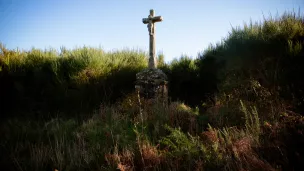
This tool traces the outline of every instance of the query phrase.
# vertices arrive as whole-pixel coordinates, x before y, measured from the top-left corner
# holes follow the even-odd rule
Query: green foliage
[[[187,135],[180,130],[180,128],[176,129],[174,129],[170,127],[165,125],[165,128],[171,133],[167,136],[160,140],[160,144],[161,143],[164,145],[169,147],[171,152],[171,155],[177,157],[185,157],[183,156],[189,154],[197,156],[199,155],[199,150],[198,146],[199,146],[197,138],[193,137],[189,134]]]
[[[195,59],[183,56],[167,64],[165,63],[163,54],[158,55],[158,65],[169,77],[169,96],[174,100],[180,100],[193,107],[198,106],[201,111],[206,110],[200,105],[206,102],[214,106],[216,94],[225,94],[233,97],[232,99],[240,98],[250,102],[262,104],[266,99],[272,104],[279,97],[300,111],[302,110],[303,97],[302,90],[304,86],[301,76],[304,71],[301,66],[301,58],[304,54],[303,49],[304,32],[303,25],[303,16],[287,13],[280,17],[266,19],[262,22],[258,23],[251,22],[242,28],[233,28],[227,37],[219,43],[210,46]],[[106,52],[100,48],[83,47],[70,50],[62,47],[60,53],[52,49],[44,50],[33,49],[27,52],[21,52],[17,50],[8,50],[1,43],[1,55],[0,60],[1,72],[0,76],[1,82],[5,82],[0,89],[4,95],[3,105],[9,109],[18,108],[26,111],[37,110],[53,111],[60,110],[71,111],[71,113],[82,113],[97,106],[101,102],[111,103],[134,90],[135,73],[147,66],[146,52],[127,49],[119,51]],[[255,90],[262,89],[259,93]],[[76,111],[75,106],[79,106]],[[260,85],[260,88],[254,85]]]
[[[164,55],[163,54],[159,54],[157,58],[157,67],[160,68],[161,68],[167,64],[165,64]]]
[[[213,73],[212,77],[219,80],[219,89],[227,94],[234,95],[237,93],[241,94],[245,97],[252,97],[245,94],[249,91],[243,91],[249,89],[255,89],[249,84],[256,82],[267,91],[271,93],[272,99],[276,99],[280,95],[288,104],[295,106],[298,110],[302,110],[303,96],[302,92],[303,86],[303,82],[300,75],[304,73],[301,60],[304,53],[303,48],[304,35],[303,18],[300,14],[297,16],[293,13],[286,13],[280,17],[266,19],[260,23],[250,23],[242,28],[233,28],[226,39],[216,45],[209,48],[199,58],[200,64],[211,59],[217,63],[225,64],[219,70],[207,69]],[[258,96],[254,99],[248,99],[249,101],[256,102],[257,98],[265,98],[262,96]]]
[[[105,52],[102,49],[85,47],[72,50],[66,50],[63,46],[61,54],[51,49],[43,51],[37,49],[33,49],[27,52],[20,52],[12,50],[8,50],[1,44],[1,50],[0,63],[1,69],[0,80],[2,84],[0,90],[3,95],[1,99],[4,111],[12,110],[6,114],[12,113],[38,111],[48,112],[61,111],[67,114],[69,113],[74,115],[96,108],[102,102],[112,102],[118,98],[134,90],[135,74],[145,67],[147,62],[145,52],[126,49],[121,51]]]
[[[173,100],[177,100],[184,101],[188,104],[192,105],[196,103],[198,99],[202,99],[198,96],[200,94],[200,90],[201,90],[198,84],[199,79],[197,69],[198,69],[196,65],[195,66],[195,61],[189,57],[185,56],[182,56],[182,57],[178,59],[174,59],[169,65],[169,71],[165,71],[168,77],[169,81],[169,95],[172,99]]]
[[[11,120],[4,122],[0,126],[0,133],[4,135],[0,141],[0,149],[2,153],[0,157],[0,164],[6,168],[28,170],[78,170],[109,170],[119,168],[129,168],[141,170],[153,167],[157,170],[168,170],[172,169],[181,170],[218,170],[263,169],[270,170],[275,166],[283,164],[276,161],[273,165],[268,164],[264,159],[261,151],[266,152],[262,144],[270,141],[269,134],[263,135],[265,130],[260,124],[260,119],[256,107],[251,110],[241,101],[240,107],[243,112],[244,119],[244,127],[229,127],[217,128],[210,126],[202,132],[197,129],[192,129],[190,124],[182,129],[178,126],[189,122],[186,117],[199,116],[196,111],[180,103],[171,103],[168,107],[156,102],[152,106],[148,101],[142,100],[142,114],[134,112],[132,108],[125,106],[124,102],[111,106],[101,106],[100,111],[89,119],[79,122],[74,119],[64,120],[57,118],[49,121]],[[178,123],[172,121],[181,117],[185,113],[189,114]],[[288,163],[284,163],[286,168],[291,168]],[[194,119],[193,123],[198,124],[198,120]],[[279,148],[285,148],[283,144]]]
[[[261,132],[258,114],[256,108],[252,108],[252,112],[248,111],[246,106],[241,102],[241,107],[242,111],[245,116],[245,127],[240,129],[233,127],[224,127],[220,129],[214,128],[209,125],[208,131],[203,132],[202,136],[193,136],[189,134],[182,132],[180,128],[172,128],[166,125],[165,128],[169,130],[169,135],[161,139],[160,143],[167,147],[168,151],[167,155],[174,160],[178,160],[179,158],[183,158],[183,160],[178,162],[185,168],[182,168],[190,170],[195,168],[190,168],[196,165],[194,161],[202,161],[206,169],[223,169],[228,166],[229,168],[233,170],[240,167],[237,163],[233,163],[233,159],[241,161],[241,155],[247,153],[252,153],[251,147],[253,146],[256,148],[260,147],[259,139]],[[243,146],[239,146],[240,143]]]
[[[261,127],[260,121],[256,107],[252,108],[250,112],[243,103],[241,100],[241,109],[242,111],[245,115],[245,126],[247,134],[249,134],[253,136],[252,138],[258,143],[259,143],[259,136],[261,133],[260,125]]]
[[[163,54],[158,55],[158,65],[169,77],[169,96],[184,103],[170,102],[168,106],[161,101],[145,100],[136,94],[130,96],[126,95],[134,91],[135,74],[147,66],[146,52],[127,49],[119,51],[106,52],[99,48],[82,47],[71,50],[62,47],[60,53],[52,49],[47,50],[31,49],[30,51],[8,50],[0,43],[0,99],[1,117],[12,117],[1,122],[0,129],[1,138],[0,143],[0,165],[15,170],[112,170],[118,168],[122,170],[144,170],[152,168],[156,170],[272,170],[276,169],[293,170],[297,166],[303,165],[303,150],[299,150],[303,141],[303,118],[290,110],[303,112],[304,83],[302,77],[304,73],[302,65],[304,32],[302,15],[286,14],[280,17],[268,19],[259,23],[251,23],[241,28],[233,28],[228,37],[215,45],[212,45],[195,59],[183,56],[166,65]],[[74,116],[68,120],[63,116]],[[100,111],[89,112],[97,109],[99,106]]]

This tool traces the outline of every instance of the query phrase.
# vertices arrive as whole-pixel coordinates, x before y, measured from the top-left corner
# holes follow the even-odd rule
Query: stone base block
[[[159,69],[146,69],[136,74],[136,84],[135,86],[136,90],[141,94],[139,95],[147,99],[156,99],[160,98],[165,99],[167,100],[168,96],[167,85],[167,77],[165,73],[164,73]]]

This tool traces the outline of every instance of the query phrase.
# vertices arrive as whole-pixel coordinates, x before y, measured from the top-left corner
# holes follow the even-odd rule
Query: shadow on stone
[[[168,80],[167,82],[167,77],[165,73],[159,69],[153,69],[155,68],[151,69],[145,69],[142,71],[136,74],[136,80],[135,87],[138,92],[139,92],[140,96],[145,98],[146,99],[163,99],[167,101],[168,95],[167,86]]]

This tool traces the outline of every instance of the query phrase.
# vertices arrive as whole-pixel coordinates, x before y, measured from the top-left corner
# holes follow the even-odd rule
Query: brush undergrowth
[[[10,120],[1,126],[2,133],[1,148],[2,154],[1,165],[9,168],[13,168],[23,170],[44,170],[48,169],[69,170],[103,170],[119,168],[122,170],[141,170],[150,169],[154,170],[173,169],[182,169],[191,170],[197,167],[215,168],[236,167],[232,156],[236,157],[241,160],[238,156],[251,150],[252,145],[259,146],[260,125],[256,111],[252,113],[244,110],[245,116],[247,116],[245,127],[241,129],[229,128],[217,129],[210,126],[208,131],[202,132],[204,127],[198,123],[198,113],[181,103],[172,103],[168,106],[164,106],[163,103],[154,103],[141,99],[141,106],[137,103],[136,99],[130,100],[135,96],[130,96],[130,99],[111,106],[101,106],[100,110],[90,119],[77,123],[76,119],[64,120],[58,118],[43,122],[36,122],[28,120]],[[245,144],[244,151],[240,151],[239,147],[233,147],[242,141],[249,144]],[[126,101],[131,105],[126,108]],[[140,109],[142,109],[142,112],[133,112]],[[204,166],[198,166],[202,162]],[[179,165],[175,165],[176,161]],[[213,133],[215,137],[212,138]]]
[[[79,122],[74,119],[65,120],[58,118],[47,121],[36,122],[29,120],[12,119],[1,125],[1,157],[0,162],[1,166],[15,170],[105,170],[113,170],[117,169],[124,170],[275,170],[285,168],[294,168],[287,164],[291,161],[283,163],[275,162],[266,157],[270,155],[264,148],[267,146],[272,148],[279,147],[286,150],[282,145],[278,146],[270,143],[270,132],[276,132],[275,140],[284,143],[280,135],[282,131],[288,133],[288,129],[281,129],[289,126],[290,122],[282,123],[272,129],[270,123],[261,123],[257,109],[253,107],[249,108],[241,101],[239,106],[244,118],[244,123],[240,126],[216,128],[209,125],[207,119],[203,124],[200,120],[201,114],[182,103],[174,102],[167,106],[158,101],[152,103],[148,100],[141,99],[139,104],[136,95],[130,95],[126,99],[111,106],[101,105],[100,110],[95,112],[92,118]],[[304,118],[298,125],[304,125]],[[287,153],[279,155],[283,158]]]
[[[62,47],[60,53],[52,49],[44,50],[33,49],[29,51],[9,50],[0,45],[0,101],[1,115],[0,134],[0,165],[2,169],[11,170],[127,170],[301,170],[304,166],[304,152],[302,147],[304,143],[303,94],[304,83],[302,77],[304,71],[302,66],[304,35],[303,16],[287,13],[280,17],[268,19],[260,23],[245,25],[243,29],[234,28],[227,38],[220,43],[210,47],[195,60],[184,56],[167,64],[163,62],[163,55],[159,56],[160,67],[169,77],[169,95],[172,99],[168,106],[160,100],[145,100],[133,93],[134,89],[135,74],[147,65],[146,52],[129,50],[106,52],[101,49],[85,47],[71,50]]]
[[[146,66],[147,61],[145,52],[138,50],[125,49],[120,51],[104,52],[102,49],[85,47],[68,50],[62,47],[60,52],[50,49],[45,51],[34,49],[27,51],[8,50],[2,45],[0,45],[0,64],[1,72],[0,76],[1,86],[0,90],[2,95],[1,102],[1,107],[3,110],[2,117],[14,115],[19,117],[21,112],[28,115],[33,115],[37,111],[45,113],[55,113],[59,111],[65,114],[65,116],[72,116],[90,111],[98,107],[101,101],[110,103],[119,97],[132,91],[134,87],[135,75]],[[35,117],[47,117],[49,116],[37,114]]]

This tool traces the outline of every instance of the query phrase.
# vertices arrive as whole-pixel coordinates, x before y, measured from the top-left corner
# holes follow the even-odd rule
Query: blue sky
[[[156,14],[163,16],[164,21],[156,24],[156,52],[162,52],[165,56],[165,60],[169,61],[184,54],[192,57],[196,57],[198,52],[203,51],[211,43],[219,42],[222,38],[226,37],[232,26],[242,26],[244,22],[255,21],[259,21],[270,15],[282,14],[285,11],[289,11],[301,9],[303,15],[304,0],[184,0],[94,0],[0,0],[0,40],[7,48],[12,49],[18,48],[27,50],[33,47],[43,49],[51,47],[58,49],[63,45],[69,49],[85,45],[95,47],[101,47],[106,50],[110,50],[128,48],[142,49],[148,51],[148,31],[146,25],[142,23],[142,18],[148,17],[150,9],[154,9]]]

